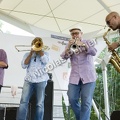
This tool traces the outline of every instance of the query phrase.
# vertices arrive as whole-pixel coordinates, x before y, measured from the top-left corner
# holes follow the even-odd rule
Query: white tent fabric
[[[105,22],[105,18],[108,13],[112,11],[120,12],[120,1],[118,0],[11,0],[1,0],[0,5],[0,13],[6,15],[15,19],[34,26],[48,30],[65,34],[68,34],[69,32],[69,28],[73,27],[76,25],[80,26],[83,28],[83,32],[86,33],[87,33],[101,29],[104,31],[105,26],[106,26]],[[0,19],[2,19],[8,22],[10,22],[4,17],[0,17]]]
[[[21,28],[28,31],[28,32],[32,33],[36,36],[41,35],[41,33],[38,28],[43,29],[42,33],[42,37],[46,37],[47,41],[50,36],[49,37],[49,32],[56,32],[56,35],[62,34],[67,36],[69,34],[69,30],[71,27],[78,26],[82,27],[82,30],[85,35],[87,35],[83,37],[93,38],[99,30],[102,35],[106,30],[107,27],[105,22],[105,18],[108,13],[112,11],[116,11],[116,12],[120,13],[120,0],[11,0],[0,0],[0,19],[1,19],[12,24]],[[20,60],[22,58],[22,54],[20,52],[19,57],[17,52],[13,49],[15,44],[21,44],[23,39],[25,43],[25,44],[31,42],[29,41],[33,38],[29,37],[14,36],[1,34],[1,43],[3,42],[0,46],[5,48],[8,49],[8,55],[10,59],[9,63],[14,63],[16,62],[16,60],[12,58],[11,57],[11,51],[9,50],[13,50],[12,54],[16,55],[16,59]],[[16,65],[15,64],[11,64],[10,68],[6,73],[8,76],[6,76],[5,83],[6,85],[10,85],[16,81],[22,82],[20,84],[22,87],[23,82],[19,81],[15,76],[11,76],[10,75],[11,79],[7,77],[9,76],[10,73],[12,75],[14,70],[16,69]],[[99,54],[106,46],[106,45],[103,40],[101,42],[101,36],[97,41],[96,47],[98,51],[96,58]],[[67,70],[65,70],[63,76],[64,80],[67,80],[66,74],[67,76]],[[60,79],[56,82],[58,82],[60,88],[66,88],[66,86],[62,86],[60,80]],[[58,73],[61,66],[59,68],[55,69],[54,74]],[[9,44],[4,44],[4,42],[9,43],[7,42],[10,41],[10,43]],[[18,66],[20,67],[20,61],[17,61],[18,62]],[[49,44],[52,44],[53,39],[51,37],[51,43]],[[54,43],[58,44],[59,39]],[[91,32],[94,36],[89,36]],[[16,71],[18,76],[20,71]],[[50,45],[54,48],[55,48],[55,45]],[[68,80],[63,83],[68,83]],[[56,79],[58,79],[57,76]]]

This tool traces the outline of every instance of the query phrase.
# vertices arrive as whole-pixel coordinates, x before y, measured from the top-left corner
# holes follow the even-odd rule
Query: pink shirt
[[[67,59],[70,58],[71,64],[71,71],[69,79],[69,83],[74,84],[78,84],[80,80],[84,83],[83,84],[96,81],[96,79],[97,77],[95,68],[94,63],[93,56],[95,56],[97,51],[94,47],[95,43],[93,41],[89,40],[82,40],[87,47],[87,50],[84,50],[86,49],[82,47],[78,48],[80,49],[80,52],[77,56],[76,54],[70,55],[65,54],[65,52],[64,50],[62,54],[61,55],[61,56],[63,59]],[[65,50],[67,48],[66,46]]]
[[[5,51],[2,49],[0,49],[0,61],[2,61],[6,63],[7,65],[8,63],[7,56]],[[0,85],[3,85],[4,73],[4,68],[2,67],[0,67]]]

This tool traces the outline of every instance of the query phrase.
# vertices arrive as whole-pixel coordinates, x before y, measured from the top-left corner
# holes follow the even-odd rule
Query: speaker
[[[120,111],[113,111],[110,117],[110,120],[120,120]]]
[[[48,79],[48,84],[45,91],[45,98],[44,105],[45,109],[44,116],[44,120],[53,120],[53,81],[49,80]]]
[[[53,120],[53,81],[52,80],[48,80],[47,86],[46,86],[45,90],[45,94],[44,109],[44,119],[42,120]],[[29,112],[31,113],[29,113],[31,117],[29,120],[34,120],[34,115],[36,107],[36,103],[35,94],[33,94],[30,100],[30,111]]]
[[[0,120],[4,120],[4,113],[5,115],[4,108],[3,107],[0,107]]]
[[[16,116],[18,108],[16,107],[8,107],[6,108],[0,108],[0,120],[16,120]]]

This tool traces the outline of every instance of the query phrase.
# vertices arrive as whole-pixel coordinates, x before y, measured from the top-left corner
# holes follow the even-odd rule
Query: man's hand
[[[42,56],[44,55],[44,53],[41,49],[41,51],[39,51],[39,55]]]
[[[79,46],[85,46],[85,44],[84,43],[80,41],[76,41],[76,44]]]
[[[75,39],[71,39],[70,41],[69,39],[68,48],[69,49],[72,44],[75,43]]]
[[[29,54],[26,59],[25,58],[24,64],[28,65],[32,56],[32,55],[34,52],[31,48],[31,50]]]
[[[116,42],[112,43],[112,44],[108,46],[108,50],[111,51],[119,47],[119,43],[117,42]]]
[[[77,44],[79,46],[84,46],[84,43],[78,39],[73,39],[69,40],[68,46],[68,50],[72,44]]]
[[[36,53],[37,54],[41,56],[45,55],[43,54],[45,53],[41,50],[39,51],[35,51]]]
[[[29,54],[31,57],[34,52],[32,48]]]
[[[7,66],[7,65],[4,61],[0,61],[0,68],[8,67]]]

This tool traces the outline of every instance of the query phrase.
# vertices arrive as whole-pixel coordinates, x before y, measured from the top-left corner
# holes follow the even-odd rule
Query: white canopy
[[[9,22],[11,21],[2,16],[3,15],[5,15],[11,17],[24,23],[27,23],[34,26],[48,30],[65,34],[69,34],[69,30],[70,28],[76,26],[74,25],[78,25],[82,27],[84,33],[88,33],[94,31],[102,29],[103,31],[106,25],[105,22],[105,18],[108,13],[112,11],[120,12],[120,0],[11,0],[0,0],[0,13],[2,14],[0,17],[0,18],[5,20],[5,21]]]

